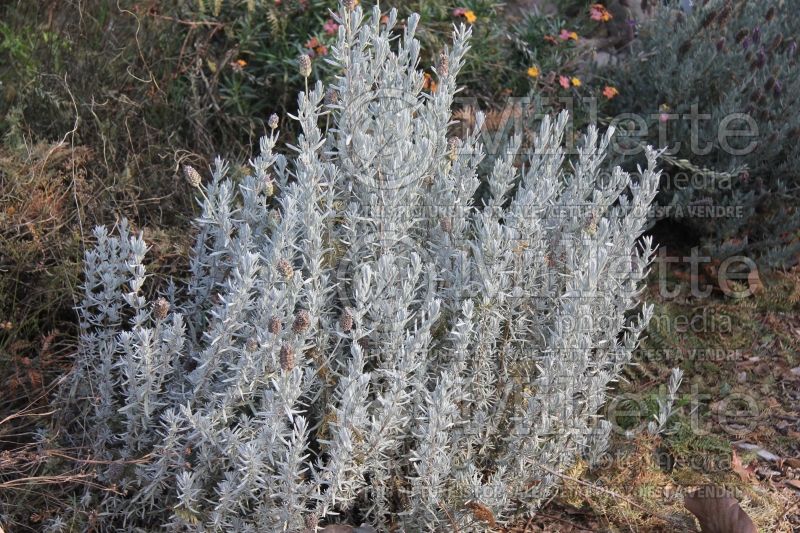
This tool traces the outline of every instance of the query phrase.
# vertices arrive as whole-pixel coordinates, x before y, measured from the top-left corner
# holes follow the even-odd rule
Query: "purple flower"
[[[766,61],[766,57],[765,53],[763,49],[762,49],[758,51],[757,57],[755,63],[756,67],[760,69],[761,68],[765,65]]]
[[[758,44],[760,41],[760,27],[757,26],[753,31],[751,35],[752,41],[754,44]]]
[[[773,89],[773,95],[777,98],[781,96],[782,92],[782,85],[780,81],[775,81],[775,83]]]
[[[744,50],[748,49],[750,44],[751,44],[751,38],[749,35],[742,40],[741,44]]]

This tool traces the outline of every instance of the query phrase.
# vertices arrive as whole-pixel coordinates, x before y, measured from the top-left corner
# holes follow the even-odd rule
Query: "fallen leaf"
[[[754,474],[754,468],[747,466],[743,466],[741,459],[737,453],[735,449],[733,449],[732,452],[731,469],[739,476],[741,480],[745,482],[749,482],[753,478]]]
[[[751,519],[741,508],[737,500],[729,495],[722,487],[711,485],[706,485],[684,497],[684,505],[699,521],[702,533],[757,533],[757,529]]]
[[[486,523],[493,527],[496,525],[496,520],[493,513],[489,507],[479,502],[472,501],[465,503],[465,507],[471,510],[474,519],[478,521]]]
[[[794,469],[800,469],[800,459],[796,458],[787,458],[782,461],[782,465],[784,465],[790,467]]]
[[[764,288],[763,284],[761,280],[757,269],[752,269],[748,275],[748,283],[752,294],[757,294],[762,293]]]

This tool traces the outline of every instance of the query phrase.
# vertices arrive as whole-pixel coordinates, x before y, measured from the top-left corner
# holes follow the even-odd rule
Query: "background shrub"
[[[800,13],[782,1],[709,0],[698,4],[689,14],[678,8],[678,1],[658,10],[653,19],[641,26],[639,38],[633,44],[632,58],[609,73],[623,88],[613,107],[615,113],[635,113],[645,120],[636,128],[646,128],[645,142],[664,145],[676,163],[669,175],[683,174],[697,176],[690,185],[665,177],[659,202],[670,209],[666,213],[690,224],[700,234],[712,256],[722,259],[742,251],[766,264],[777,266],[793,263],[800,248],[797,230],[800,225],[800,216],[796,209],[800,171],[800,76],[796,35],[800,22]],[[690,212],[706,206],[741,207],[741,215],[720,217],[694,216]],[[757,132],[756,136],[738,137],[720,135],[726,129]],[[709,117],[692,121],[687,118],[693,111]],[[641,133],[630,133],[635,142],[643,140]],[[696,133],[692,131],[692,122],[698,125]]]

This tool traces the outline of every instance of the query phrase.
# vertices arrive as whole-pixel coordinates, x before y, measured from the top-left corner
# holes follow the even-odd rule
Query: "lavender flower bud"
[[[256,352],[259,346],[258,342],[255,338],[251,337],[246,340],[245,348],[248,352],[252,353]]]
[[[441,79],[448,76],[449,72],[449,59],[446,53],[442,52],[439,57],[439,64],[438,73]]]
[[[711,25],[711,23],[715,20],[717,13],[713,11],[710,11],[705,17],[701,23],[701,28],[705,29],[706,28]]]
[[[690,39],[686,39],[681,45],[678,50],[677,54],[679,58],[681,58],[686,55],[691,48],[692,44],[692,42]]]
[[[754,67],[759,69],[763,67],[766,63],[766,55],[763,49],[761,49],[757,54],[754,63]]]
[[[156,319],[160,320],[164,320],[167,316],[169,312],[170,308],[170,304],[165,298],[161,297],[156,300],[154,304],[153,312]]]
[[[200,175],[192,166],[188,165],[184,165],[183,170],[187,181],[192,187],[199,188],[202,182],[202,179]]]
[[[302,77],[307,78],[311,75],[311,58],[307,54],[303,54],[299,57],[298,64],[298,72]]]
[[[760,27],[756,26],[753,30],[751,35],[751,39],[753,44],[759,44],[761,35],[761,32]]]
[[[291,279],[293,275],[294,271],[291,263],[285,259],[280,259],[277,264],[277,269],[281,275],[287,279]]]
[[[769,53],[773,52],[779,48],[783,42],[783,34],[779,33],[775,37],[769,47]]]
[[[266,177],[264,181],[264,193],[267,197],[271,197],[274,193],[274,184],[273,180],[269,177]]]
[[[281,321],[278,317],[274,316],[270,318],[268,325],[268,331],[274,335],[279,335],[282,330],[282,325]]]
[[[309,327],[311,323],[311,318],[309,312],[306,310],[301,310],[296,314],[295,319],[292,326],[292,331],[297,334],[300,334],[306,331]]]
[[[295,364],[294,350],[288,344],[284,344],[281,348],[279,354],[279,360],[282,370],[289,372],[294,368]]]
[[[336,105],[338,102],[338,92],[332,88],[328,88],[325,95],[325,103],[330,106],[331,105]]]
[[[347,333],[351,331],[353,326],[353,315],[349,309],[345,309],[340,317],[339,324],[343,332]]]

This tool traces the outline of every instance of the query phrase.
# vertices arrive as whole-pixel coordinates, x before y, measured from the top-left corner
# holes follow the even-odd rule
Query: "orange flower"
[[[597,3],[590,6],[590,18],[596,21],[607,22],[614,17],[608,11],[603,4]]]
[[[536,78],[539,77],[540,73],[540,69],[536,66],[532,66],[527,69],[527,75],[532,78]]]
[[[571,81],[571,84],[575,87],[579,87],[583,84],[582,83],[580,79],[576,77],[572,77],[570,81]]]
[[[453,16],[460,17],[464,17],[469,24],[473,24],[477,19],[477,17],[473,10],[467,8],[461,7],[457,7],[452,12]]]
[[[430,74],[426,72],[423,75],[423,89],[427,89],[431,92],[436,92],[438,86],[437,83]]]
[[[240,68],[244,68],[247,64],[247,61],[243,59],[238,59],[237,61],[236,59],[236,63]]]
[[[609,100],[613,99],[615,97],[619,94],[619,92],[615,87],[611,86],[605,86],[605,87],[602,92],[603,95]]]
[[[320,42],[316,37],[313,37],[307,41],[305,45],[306,48],[312,51],[309,55],[313,57],[317,55],[322,56],[327,55],[328,51],[327,47]]]
[[[571,31],[571,32],[565,29],[562,29],[559,35],[559,38],[563,41],[572,40],[576,41],[579,39],[578,35],[575,31]]]

